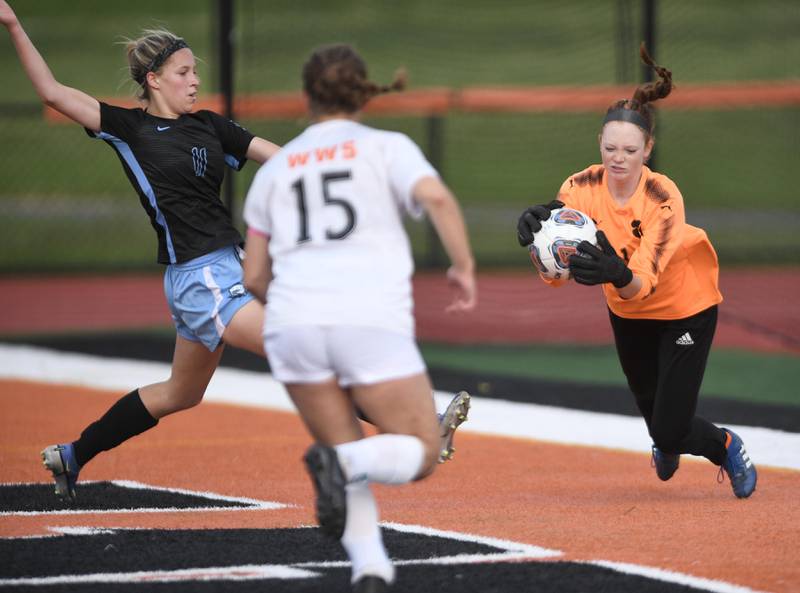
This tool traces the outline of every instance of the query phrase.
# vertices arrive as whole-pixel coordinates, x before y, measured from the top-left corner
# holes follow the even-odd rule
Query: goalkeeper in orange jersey
[[[666,97],[673,87],[671,71],[655,64],[642,45],[640,52],[643,61],[658,73],[658,81],[639,86],[631,99],[615,102],[606,113],[599,139],[602,162],[570,176],[561,187],[556,201],[526,209],[518,219],[518,241],[527,247],[553,209],[565,205],[588,214],[597,223],[597,247],[584,241],[570,260],[570,270],[577,284],[603,286],[619,360],[653,442],[652,457],[659,479],[668,481],[678,468],[681,454],[704,456],[728,475],[735,495],[741,499],[750,496],[756,488],[757,472],[738,435],[695,415],[699,392],[717,322],[718,304],[723,300],[718,287],[718,259],[704,231],[686,223],[683,198],[673,181],[645,166],[654,146],[654,120],[651,102]],[[558,286],[567,280],[544,280]]]

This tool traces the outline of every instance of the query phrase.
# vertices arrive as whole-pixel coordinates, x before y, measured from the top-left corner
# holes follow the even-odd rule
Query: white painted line
[[[225,567],[198,568],[168,571],[144,571],[125,573],[98,573],[83,575],[60,575],[48,577],[32,577],[0,579],[0,586],[41,586],[61,584],[215,581],[241,581],[245,580],[313,578],[322,576],[308,569],[346,568],[351,565],[349,561],[318,561],[295,563],[284,565],[248,565]],[[382,522],[381,527],[395,531],[481,544],[498,549],[498,552],[479,554],[460,554],[430,558],[395,560],[394,566],[449,565],[514,562],[558,557],[564,554],[559,551],[513,541],[421,526],[388,522]],[[692,576],[683,573],[633,564],[599,560],[595,561],[574,561],[574,563],[596,566],[627,574],[637,575],[649,579],[678,584],[713,593],[764,593],[752,589],[718,580]],[[60,533],[76,535],[105,535],[131,530],[85,527],[58,527],[53,530]]]
[[[628,416],[575,410],[472,396],[469,419],[458,431],[636,452],[649,453],[651,444],[642,419]],[[99,357],[81,354],[65,353],[37,347],[0,344],[0,378],[17,379],[127,392],[142,385],[160,381],[169,376],[170,368],[168,364]],[[206,401],[256,407],[294,413],[294,408],[284,388],[267,373],[221,368],[216,371],[205,396]],[[757,466],[800,470],[800,434],[759,427],[730,425],[744,440],[749,454]],[[437,391],[435,395],[438,409],[443,409],[452,397],[452,393]]]
[[[687,575],[682,573],[632,564],[606,561],[592,561],[585,563],[611,569],[623,573],[642,576],[648,578],[687,586],[715,593],[765,593],[747,587],[736,585],[722,581]]]
[[[266,501],[245,497],[237,497],[225,495],[207,491],[198,491],[186,489],[156,486],[134,481],[124,480],[113,480],[112,483],[121,487],[136,489],[153,490],[194,496],[229,502],[240,503],[256,509],[275,509],[286,508],[296,506],[290,504],[280,503],[272,501]],[[235,507],[223,507],[226,508],[237,508]]]
[[[472,396],[469,420],[459,428],[459,432],[471,432],[490,435],[533,439],[563,444],[588,446],[616,450],[650,453],[652,443],[647,432],[644,421],[638,417],[560,408],[549,406],[483,398]],[[757,467],[773,467],[800,470],[800,434],[760,427],[726,424],[727,428],[734,430],[744,441],[749,455]],[[440,410],[453,394],[444,394],[441,398],[437,396],[437,406]]]
[[[62,575],[47,577],[33,577],[0,579],[0,586],[31,586],[70,585],[96,583],[154,583],[209,581],[240,581],[274,579],[282,580],[316,578],[321,575],[310,571],[282,565],[244,565],[240,566],[197,568],[167,571],[147,571],[111,573],[98,573],[79,575]]]
[[[100,514],[162,513],[187,512],[214,512],[237,511],[272,510],[287,508],[295,506],[290,504],[259,500],[243,497],[233,497],[210,492],[154,486],[134,481],[122,480],[113,480],[109,482],[123,488],[149,490],[188,495],[209,499],[210,504],[215,500],[240,503],[247,506],[221,506],[167,507],[140,507],[125,509],[67,509],[43,511],[8,511],[0,512],[0,516],[30,516],[53,515]],[[7,483],[4,485],[42,485],[39,483]],[[80,485],[99,483],[96,481],[80,481]]]
[[[436,529],[425,526],[404,524],[389,522],[381,522],[381,526],[396,531],[406,533],[412,533],[434,537],[438,537],[480,544],[501,549],[508,553],[521,554],[528,558],[548,558],[562,555],[561,551],[549,549],[508,540],[459,532]]]

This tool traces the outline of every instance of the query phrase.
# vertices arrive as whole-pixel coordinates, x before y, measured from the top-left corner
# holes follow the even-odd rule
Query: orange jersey
[[[624,318],[677,319],[688,317],[723,301],[718,286],[719,270],[717,256],[704,230],[686,223],[683,199],[676,185],[667,177],[644,167],[639,185],[625,206],[620,206],[609,193],[604,166],[594,165],[567,178],[559,191],[558,198],[568,206],[588,214],[605,233],[610,243],[642,282],[642,289],[631,299],[622,299],[612,284],[604,284],[603,288],[609,308],[617,315]]]

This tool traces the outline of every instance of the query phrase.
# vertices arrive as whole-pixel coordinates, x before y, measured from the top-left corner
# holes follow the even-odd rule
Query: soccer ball
[[[531,260],[542,276],[549,279],[570,279],[571,275],[569,271],[569,257],[575,253],[579,244],[585,240],[596,246],[596,227],[592,219],[587,215],[577,210],[569,208],[552,209],[550,217],[542,223],[542,229],[534,234],[534,241],[529,247]]]

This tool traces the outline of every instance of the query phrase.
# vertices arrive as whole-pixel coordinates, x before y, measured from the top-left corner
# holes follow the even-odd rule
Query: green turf
[[[108,268],[149,265],[154,261],[155,235],[113,151],[102,142],[90,139],[77,125],[48,125],[36,116],[0,121],[0,135],[5,134],[16,149],[5,154],[0,164],[0,175],[4,180],[0,195],[5,211],[0,221],[0,232],[6,239],[0,258],[0,271],[84,267]],[[770,254],[770,263],[795,262],[800,258],[800,238],[793,223],[782,222],[781,212],[800,212],[800,203],[791,189],[797,156],[795,129],[800,129],[800,110],[768,110],[708,114],[664,113],[665,144],[659,158],[683,191],[690,215],[697,210],[717,212],[705,227],[723,263],[762,262],[764,250]],[[527,257],[519,251],[513,231],[517,214],[529,204],[548,200],[566,176],[597,158],[591,137],[595,116],[571,115],[554,120],[546,116],[498,115],[452,115],[445,123],[445,157],[440,167],[465,208],[473,246],[482,265],[527,265]],[[761,148],[737,166],[742,174],[709,176],[705,168],[696,166],[714,149],[733,162],[737,148],[732,148],[735,135],[746,136],[764,125],[774,131]],[[366,123],[406,132],[425,147],[427,140],[426,121],[418,118],[372,118]],[[283,121],[244,122],[255,132],[284,143],[301,129],[301,122]],[[588,139],[577,153],[570,141],[548,143],[547,150],[538,150],[534,138],[558,137],[563,129]],[[251,163],[235,177],[238,217],[243,195],[258,167]],[[427,226],[411,223],[409,227],[417,254],[424,259],[428,249]],[[502,161],[485,167],[478,146],[481,141],[502,150]],[[773,211],[774,224],[749,231],[747,212],[758,214]],[[744,178],[760,169],[773,172],[760,177],[757,202]],[[713,149],[718,128],[728,141]],[[31,135],[48,141],[35,144],[27,141]],[[44,171],[41,163],[58,163]],[[675,145],[687,146],[685,150],[670,150]],[[674,135],[684,139],[680,142],[669,142]],[[793,129],[785,123],[797,121]]]
[[[352,42],[365,54],[376,77],[388,77],[400,64],[409,68],[414,84],[421,86],[460,86],[498,84],[581,84],[606,83],[622,76],[638,77],[639,65],[635,53],[641,37],[641,4],[633,1],[597,2],[590,0],[506,0],[498,5],[476,0],[408,0],[402,3],[383,0],[316,0],[299,3],[292,0],[235,0],[238,87],[244,90],[291,90],[299,88],[299,69],[312,46],[338,41]],[[143,0],[133,3],[99,0],[12,2],[28,31],[64,79],[93,93],[112,94],[123,77],[121,48],[113,44],[121,36],[135,36],[141,28],[156,25],[166,26],[187,38],[206,65],[201,71],[210,86],[215,86],[216,75],[213,45],[216,2]],[[800,77],[800,63],[788,57],[800,54],[799,15],[794,0],[766,0],[756,3],[737,2],[734,8],[727,0],[673,0],[658,3],[657,48],[663,62],[671,67],[679,81],[774,79]],[[0,51],[0,68],[7,77],[0,97],[21,101],[31,94],[11,52]],[[9,44],[0,36],[0,48]],[[627,16],[618,10],[627,6]]]
[[[626,386],[613,346],[527,346],[523,345],[503,346],[459,346],[425,343],[420,346],[428,366],[480,373],[583,383]],[[797,387],[800,382],[800,360],[796,355],[768,354],[737,350],[712,348],[702,389],[702,395],[758,403],[770,403],[800,406]]]
[[[496,5],[478,0],[405,1],[353,0],[307,2],[236,0],[235,85],[239,93],[300,90],[300,69],[313,45],[339,40],[354,43],[367,59],[374,79],[387,82],[397,66],[407,66],[412,88],[529,85],[570,85],[580,94],[582,85],[632,83],[641,77],[635,49],[641,36],[641,2],[569,2],[512,0]],[[0,255],[0,271],[151,266],[155,237],[113,152],[99,141],[90,141],[78,126],[43,123],[39,103],[5,34],[0,34],[0,146],[4,147],[0,168],[0,233],[5,239]],[[676,181],[685,197],[688,212],[713,211],[707,230],[724,264],[749,261],[791,262],[800,259],[800,237],[795,229],[800,210],[794,177],[800,152],[800,106],[701,111],[662,110],[658,118],[656,165]],[[367,119],[367,123],[409,133],[429,154],[466,208],[473,245],[481,265],[528,265],[514,243],[513,227],[516,215],[527,204],[550,199],[566,176],[598,160],[596,141],[600,113],[552,114],[451,114],[442,121],[441,155],[430,152],[427,117]],[[144,0],[136,2],[38,0],[13,2],[26,28],[60,81],[99,96],[132,96],[120,38],[136,36],[142,27],[165,26],[188,38],[198,58],[204,93],[216,91],[219,74],[215,45],[215,2]],[[800,79],[800,24],[800,14],[793,0],[730,4],[724,0],[658,2],[657,58],[673,70],[676,83]],[[242,122],[253,131],[281,144],[298,133],[306,122],[302,120]],[[239,219],[244,194],[257,167],[251,164],[237,177],[234,216]],[[427,256],[427,230],[411,226],[416,254]],[[768,221],[748,226],[748,213],[769,212]],[[729,224],[729,214],[745,219],[742,224]]]

